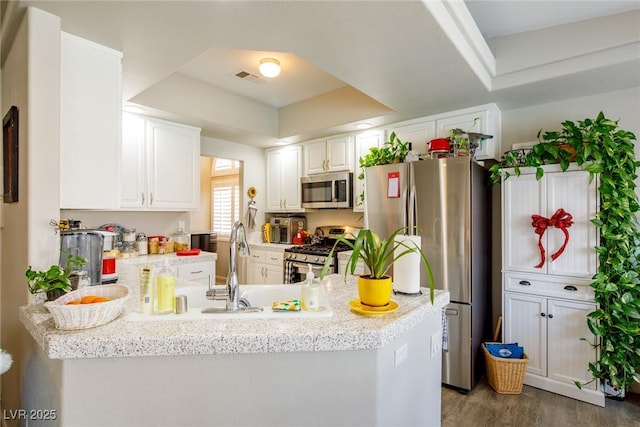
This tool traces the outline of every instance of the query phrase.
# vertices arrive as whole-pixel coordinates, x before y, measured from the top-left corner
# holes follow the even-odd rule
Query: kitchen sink
[[[147,315],[136,312],[127,313],[125,320],[136,321],[194,320],[203,319],[218,319],[222,320],[233,319],[266,319],[277,318],[294,319],[324,318],[333,316],[333,311],[325,294],[321,292],[320,307],[319,311],[272,311],[272,304],[277,301],[283,301],[296,299],[301,300],[301,285],[296,285],[283,284],[279,285],[240,285],[240,297],[242,301],[248,301],[251,307],[261,307],[263,311],[241,310],[234,312],[223,311],[211,313],[203,313],[201,310],[211,308],[225,310],[225,300],[210,300],[206,298],[207,287],[201,286],[196,286],[177,288],[175,295],[186,295],[188,311],[181,314],[153,315]]]

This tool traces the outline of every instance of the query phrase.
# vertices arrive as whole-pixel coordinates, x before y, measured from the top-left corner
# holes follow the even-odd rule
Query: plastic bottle
[[[167,314],[174,313],[175,309],[175,286],[176,278],[174,274],[170,269],[168,259],[166,259],[163,268],[157,273],[157,307],[156,314]]]
[[[320,288],[319,284],[315,283],[314,280],[315,276],[312,270],[312,266],[309,264],[305,282],[302,286],[302,294],[301,309],[308,311],[318,311],[320,307]]]
[[[152,288],[151,284],[153,279],[153,267],[146,265],[140,267],[139,275],[140,293],[140,312],[143,314],[153,314],[153,307],[154,303],[153,298]]]

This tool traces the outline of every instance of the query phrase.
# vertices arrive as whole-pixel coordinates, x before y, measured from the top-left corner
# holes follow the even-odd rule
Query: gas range
[[[343,237],[354,241],[359,229],[348,226],[324,226],[316,228],[313,239],[313,243],[304,245],[294,246],[286,249],[284,257],[287,260],[317,264],[324,264],[328,256],[335,244],[337,237]],[[339,252],[351,250],[349,246],[341,242],[335,247],[334,256]]]

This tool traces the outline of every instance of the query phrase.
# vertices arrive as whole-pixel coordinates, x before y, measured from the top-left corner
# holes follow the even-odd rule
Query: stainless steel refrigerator
[[[407,226],[421,237],[421,244],[433,271],[436,289],[449,290],[451,302],[446,308],[446,338],[443,344],[442,382],[462,390],[471,390],[484,371],[484,360],[480,345],[490,338],[491,270],[491,193],[486,170],[468,157],[432,159],[365,168],[365,226],[385,238],[400,227]],[[427,270],[421,265],[421,286],[428,286]]]

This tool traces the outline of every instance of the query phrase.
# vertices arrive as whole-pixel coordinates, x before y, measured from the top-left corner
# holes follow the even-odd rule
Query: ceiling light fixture
[[[361,130],[368,129],[372,127],[372,124],[367,122],[364,122],[356,124],[356,128]]]
[[[271,78],[275,77],[279,75],[281,70],[280,63],[277,59],[273,58],[264,58],[260,60],[259,70],[261,74],[265,77]]]

